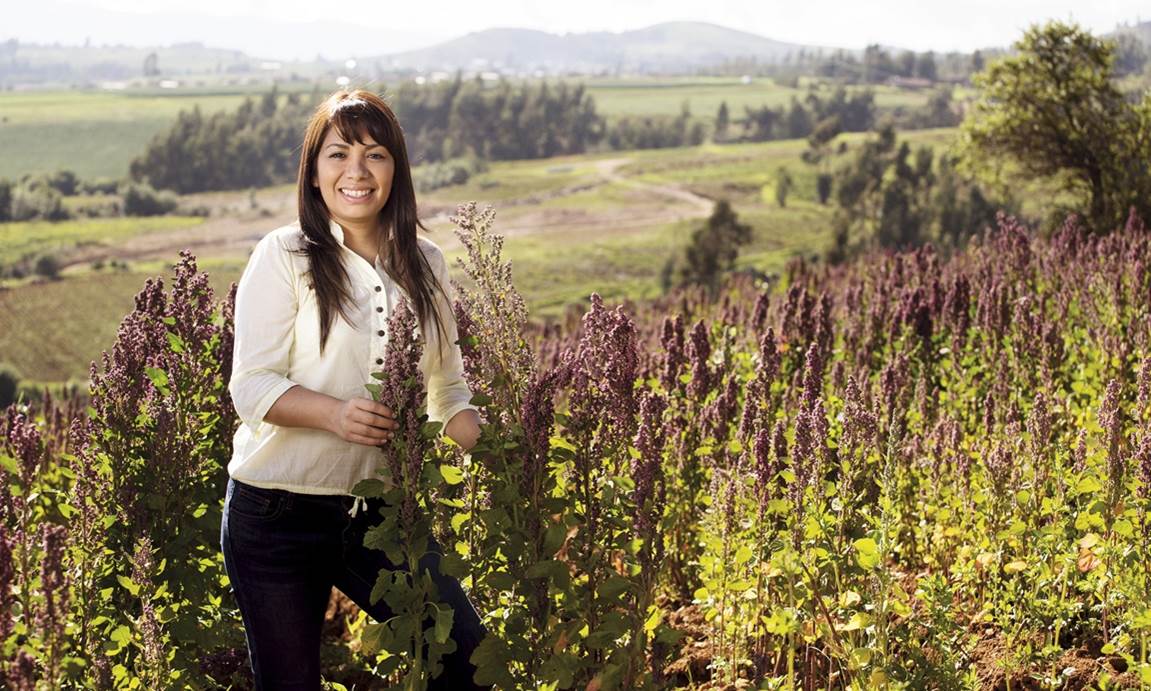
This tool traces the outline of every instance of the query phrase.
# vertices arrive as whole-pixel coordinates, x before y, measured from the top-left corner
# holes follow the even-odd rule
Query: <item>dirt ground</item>
[[[706,217],[711,211],[713,201],[677,186],[652,184],[629,178],[618,171],[632,159],[620,158],[596,162],[595,177],[571,186],[500,201],[499,233],[507,237],[585,231],[590,228],[610,228],[614,233],[639,230],[687,219]],[[295,193],[289,186],[250,192],[212,193],[187,196],[183,201],[186,206],[206,208],[210,212],[207,220],[198,226],[137,236],[113,247],[91,246],[77,249],[67,260],[67,266],[85,265],[94,261],[115,259],[141,261],[172,258],[180,249],[189,249],[200,259],[244,259],[254,244],[266,233],[295,219]],[[628,203],[620,206],[606,206],[592,210],[576,206],[546,206],[547,202],[583,193],[607,185],[619,186]],[[453,206],[432,203],[421,207],[425,224],[434,229],[433,238],[447,253],[457,249],[459,242],[450,231],[450,216],[456,211]]]

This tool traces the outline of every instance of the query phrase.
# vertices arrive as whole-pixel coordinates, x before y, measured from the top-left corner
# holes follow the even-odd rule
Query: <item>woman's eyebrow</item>
[[[335,147],[344,148],[348,148],[351,146],[347,143],[343,142],[332,142],[325,146],[325,148]],[[378,148],[387,148],[380,144],[369,144],[365,147],[369,149]]]

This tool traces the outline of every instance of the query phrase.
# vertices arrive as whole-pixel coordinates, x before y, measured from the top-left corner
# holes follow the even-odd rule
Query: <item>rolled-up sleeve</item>
[[[443,295],[436,293],[436,298],[447,339],[442,348],[438,346],[438,334],[435,329],[429,328],[423,359],[427,383],[427,411],[429,420],[446,423],[459,412],[465,409],[474,409],[470,402],[472,395],[465,378],[461,352],[457,342],[458,332],[452,304],[453,295],[446,262],[441,251],[436,248],[427,253],[428,262],[443,290]]]
[[[296,383],[287,378],[297,307],[297,298],[291,259],[278,236],[269,233],[256,245],[238,284],[234,316],[235,332],[232,373],[229,388],[236,411],[242,422],[254,430],[262,424],[265,415],[279,397]]]

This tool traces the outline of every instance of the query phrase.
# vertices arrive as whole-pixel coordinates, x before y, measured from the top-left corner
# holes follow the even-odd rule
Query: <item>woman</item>
[[[463,375],[445,260],[436,245],[417,236],[416,204],[403,135],[394,114],[382,98],[365,91],[340,91],[323,102],[307,126],[298,172],[298,223],[272,231],[257,244],[240,281],[236,297],[233,369],[229,390],[242,423],[235,434],[221,534],[225,564],[242,616],[258,689],[318,689],[320,685],[320,635],[331,589],[334,585],[380,622],[391,616],[383,601],[372,606],[368,596],[381,568],[393,568],[381,552],[363,547],[363,536],[376,510],[360,511],[350,491],[359,480],[375,477],[383,444],[398,426],[391,410],[365,396],[371,372],[382,364],[389,311],[405,296],[418,317],[426,346],[420,365],[427,385],[429,419],[445,422],[444,432],[467,450],[478,440],[480,422]],[[456,580],[438,573],[437,545],[423,563],[433,574],[441,599],[454,607],[453,637],[458,647],[430,688],[474,689],[469,658],[484,633],[479,618]]]

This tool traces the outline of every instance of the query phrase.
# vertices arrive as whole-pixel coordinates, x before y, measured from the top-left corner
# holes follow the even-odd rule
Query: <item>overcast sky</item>
[[[604,30],[618,32],[668,21],[706,21],[787,42],[858,49],[872,43],[922,50],[950,51],[1010,45],[1028,25],[1050,19],[1072,20],[1097,33],[1109,32],[1119,23],[1151,19],[1151,7],[1146,0],[948,0],[659,0],[580,0],[576,2],[542,2],[538,0],[418,0],[342,0],[337,14],[314,0],[114,0],[17,0],[4,9],[0,37],[33,42],[82,43],[87,37],[94,44],[117,43],[151,45],[193,40],[271,58],[307,58],[340,50],[341,44],[362,42],[365,33],[378,32],[383,53],[412,49],[490,27],[522,27],[561,33]],[[238,31],[245,20],[255,17],[281,25],[325,21],[324,29],[311,37],[271,37]],[[159,22],[165,14],[176,19]]]

